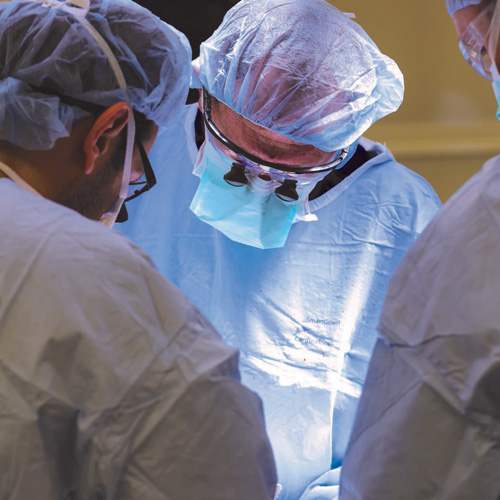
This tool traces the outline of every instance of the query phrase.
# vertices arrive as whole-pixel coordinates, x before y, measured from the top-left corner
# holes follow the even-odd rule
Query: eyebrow
[[[288,172],[305,173],[319,172],[333,169],[343,161],[348,153],[349,148],[344,148],[330,153],[320,150],[312,145],[300,143],[260,126],[240,115],[225,104],[212,96],[203,87],[203,119],[208,132],[228,148],[250,161],[265,166]],[[232,141],[226,133],[232,129],[243,132],[237,136],[233,135]],[[213,119],[212,111],[219,115],[219,123],[222,127],[218,127]],[[238,122],[241,118],[243,127],[239,127]],[[262,127],[262,132],[269,132],[269,134],[258,133]],[[331,157],[325,162],[325,154]],[[284,138],[284,142],[280,144],[280,138]],[[276,143],[274,136],[278,139]],[[242,143],[238,138],[243,139]],[[215,101],[215,110],[213,105]]]

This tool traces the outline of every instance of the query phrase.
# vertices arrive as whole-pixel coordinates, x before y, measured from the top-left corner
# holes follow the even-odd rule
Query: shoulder
[[[235,352],[224,345],[214,330],[182,293],[158,273],[147,256],[122,235],[46,200],[25,196],[21,191],[19,203],[15,202],[17,218],[9,238],[0,240],[0,295],[9,302],[9,307],[1,312],[2,334],[0,338],[0,352],[16,352],[16,368],[29,379],[40,376],[40,387],[48,380],[40,374],[50,373],[54,393],[62,394],[76,403],[82,401],[101,407],[115,404],[164,351],[168,359],[161,362],[175,364],[175,357],[183,352],[195,353],[195,344],[200,354],[195,359],[199,369],[207,370],[236,356]],[[4,217],[7,211],[0,210],[0,227],[6,231],[11,223]],[[26,334],[31,333],[29,345],[26,350]],[[11,363],[3,355],[3,363]],[[84,374],[86,379],[85,384],[80,383]]]
[[[396,161],[389,149],[384,145],[377,143],[365,138],[361,138],[360,143],[367,151],[377,154],[371,161],[374,167],[368,169],[364,177],[366,182],[370,178],[375,182],[379,183],[381,187],[381,194],[386,193],[386,196],[403,197],[411,196],[416,202],[419,198],[428,203],[433,203],[440,206],[441,204],[437,195],[428,181],[415,172]]]
[[[49,301],[63,302],[72,300],[74,308],[79,302],[102,309],[105,302],[120,303],[146,301],[146,297],[151,295],[150,289],[154,288],[173,297],[180,294],[156,271],[149,257],[123,235],[62,206],[26,192],[14,185],[6,185],[0,191],[0,195],[5,194],[0,201],[0,228],[10,236],[0,241],[2,260],[7,270],[6,282],[15,282],[26,290],[33,289],[39,293],[38,302]]]
[[[499,308],[492,307],[491,297],[497,297],[500,292],[500,273],[498,263],[500,259],[500,210],[498,194],[500,190],[500,156],[486,162],[484,167],[450,198],[409,251],[391,282],[382,317],[382,328],[387,337],[412,339],[413,343],[424,338],[443,335],[455,335],[462,332],[494,331],[500,320]],[[427,304],[440,302],[440,307],[427,308]],[[430,316],[424,317],[423,311]]]
[[[424,245],[424,239],[429,241],[425,244],[447,245],[452,241],[466,241],[466,234],[472,235],[481,232],[487,237],[497,239],[500,232],[500,207],[498,203],[500,188],[500,155],[487,161],[481,170],[472,177],[447,201],[426,232],[420,246]],[[467,248],[471,248],[476,242],[475,237],[467,243]]]
[[[26,224],[32,224],[31,233],[25,237],[43,242],[42,248],[45,263],[54,260],[61,267],[66,265],[74,269],[77,262],[90,268],[106,268],[109,274],[117,268],[127,267],[135,264],[152,267],[149,257],[120,232],[107,228],[98,222],[87,219],[74,211],[47,200],[37,200],[38,206],[33,207],[38,213],[31,221],[27,220],[29,215],[25,215],[24,219]]]
[[[407,231],[411,231],[418,234],[436,214],[442,206],[438,196],[428,182],[422,177],[396,161],[388,148],[381,144],[362,138],[359,144],[368,151],[376,155],[364,165],[364,170],[349,189],[349,194],[355,204],[365,207],[359,209],[371,214],[375,217],[374,211],[379,214],[394,227],[400,227]]]

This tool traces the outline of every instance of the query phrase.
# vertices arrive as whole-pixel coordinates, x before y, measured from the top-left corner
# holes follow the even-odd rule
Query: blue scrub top
[[[309,204],[319,221],[294,223],[284,248],[263,250],[234,242],[196,217],[188,208],[200,181],[192,172],[197,153],[193,131],[196,104],[185,109],[177,124],[161,131],[150,156],[159,183],[153,190],[129,204],[130,220],[119,228],[151,255],[160,272],[181,289],[213,324],[227,343],[240,349],[240,368],[243,382],[263,398],[267,429],[276,458],[279,482],[284,488],[279,500],[297,500],[310,483],[327,471],[341,465],[375,339],[379,316],[389,279],[405,252],[439,209],[440,201],[428,183],[419,176],[396,162],[386,147],[361,138],[360,145],[377,155],[336,186]]]

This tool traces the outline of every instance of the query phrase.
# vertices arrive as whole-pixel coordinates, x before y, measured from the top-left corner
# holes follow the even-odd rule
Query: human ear
[[[110,141],[118,136],[127,124],[130,117],[131,111],[129,104],[125,102],[118,102],[107,109],[98,117],[84,139],[83,146],[83,151],[85,155],[84,174],[90,174],[94,169],[96,161],[106,153],[110,145]]]

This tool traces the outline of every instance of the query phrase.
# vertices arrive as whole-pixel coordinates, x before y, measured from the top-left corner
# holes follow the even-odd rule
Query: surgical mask
[[[319,181],[328,175],[331,170],[321,172],[304,174],[288,173],[271,168],[236,162],[216,148],[208,136],[200,151],[193,173],[200,178],[200,183],[190,207],[200,220],[209,224],[234,241],[254,247],[266,249],[283,247],[285,243],[293,223],[297,221],[314,221],[318,218],[309,211],[309,195]],[[348,161],[355,149],[355,145],[349,152],[342,164]]]

